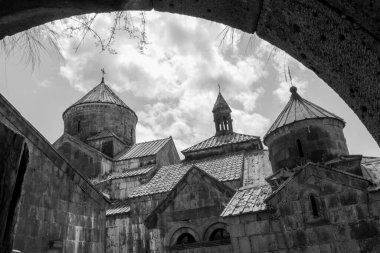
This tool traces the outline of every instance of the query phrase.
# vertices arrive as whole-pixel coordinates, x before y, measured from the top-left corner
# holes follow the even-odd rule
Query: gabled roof
[[[105,130],[95,135],[88,138],[87,137],[87,141],[95,140],[104,138],[109,137],[114,137],[123,143],[124,143],[124,141],[118,137],[115,133],[110,130]]]
[[[156,169],[157,165],[155,164],[151,165],[149,165],[142,167],[141,167],[134,169],[129,169],[119,173],[113,173],[109,175],[105,178],[100,180],[96,179],[92,180],[92,183],[95,185],[111,180],[117,179],[130,177],[144,175],[148,174],[151,171],[155,169]]]
[[[103,79],[102,78],[102,82],[96,86],[90,91],[80,99],[68,108],[67,108],[63,114],[64,114],[71,108],[77,105],[93,103],[102,103],[113,104],[121,106],[130,110],[133,112],[111,89],[110,87],[105,84]]]
[[[292,94],[289,101],[278,117],[268,131],[264,137],[264,139],[272,132],[277,129],[295,122],[308,119],[321,118],[332,118],[340,120],[344,123],[343,119],[328,111],[312,103],[307,100],[302,98],[297,92],[297,88],[293,86],[290,89]]]
[[[217,99],[212,110],[213,114],[214,113],[222,111],[232,112],[228,104],[220,92],[219,93]]]
[[[201,142],[182,151],[181,152],[183,153],[187,153],[206,149],[218,147],[230,144],[234,144],[237,143],[250,141],[259,139],[259,137],[257,136],[248,135],[231,132],[233,133],[223,135],[213,136]]]
[[[221,191],[225,192],[231,196],[233,195],[235,191],[212,176],[201,169],[197,165],[192,165],[182,177],[174,186],[171,190],[169,194],[165,197],[149,215],[145,220],[148,228],[152,228],[153,224],[157,222],[157,213],[160,213],[164,211],[174,199],[178,194],[182,188],[182,187],[186,182],[187,177],[192,173],[196,175],[197,171],[200,175],[199,180],[205,180],[206,177],[211,181],[213,185]]]
[[[221,215],[223,217],[233,216],[238,215],[258,212],[267,210],[267,205],[264,201],[272,192],[271,188],[269,184],[265,184],[260,186],[249,186],[240,188],[235,194],[229,202],[224,210]]]
[[[369,189],[373,191],[380,189],[380,158],[374,157],[363,157],[362,160],[361,166],[363,174],[363,177],[371,181],[373,185]]]
[[[168,192],[172,190],[173,188],[181,179],[193,165],[198,167],[218,180],[222,182],[227,181],[237,180],[241,179],[242,170],[243,166],[244,154],[243,152],[236,153],[209,158],[194,161],[194,163],[183,163],[166,166],[161,167],[152,179],[146,184],[136,187],[129,196],[130,198]]]
[[[116,160],[123,160],[135,158],[148,156],[155,155],[171,140],[172,140],[172,137],[168,137],[168,138],[151,141],[148,142],[136,143],[126,150],[120,153],[116,158]]]
[[[101,156],[106,159],[110,161],[112,161],[112,158],[107,155],[106,154],[91,146],[86,143],[81,141],[67,133],[63,133],[63,135],[53,143],[54,148],[58,148],[57,144],[58,145],[61,143],[66,142],[70,142],[77,146],[78,146],[96,154]]]
[[[355,184],[355,188],[361,188],[363,189],[368,186],[371,182],[370,180],[364,177],[337,169],[324,166],[320,164],[310,162],[302,166],[297,167],[295,173],[286,180],[274,191],[265,200],[266,203],[275,196],[279,193],[289,184],[302,174],[308,176],[306,177],[314,176],[325,179],[332,176],[334,182],[347,185],[351,185],[351,181],[356,180],[363,182],[365,184]],[[345,183],[343,177],[350,178],[352,180],[347,180]],[[332,175],[334,175],[340,175],[338,174],[345,175],[342,177]],[[305,173],[306,170],[310,172]]]

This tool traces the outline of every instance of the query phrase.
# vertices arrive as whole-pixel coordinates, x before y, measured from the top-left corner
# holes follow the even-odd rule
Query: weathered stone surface
[[[379,4],[374,1],[361,2],[357,1],[306,1],[302,0],[290,1],[265,0],[263,6],[257,30],[257,35],[285,51],[297,59],[323,79],[349,105],[362,121],[378,143],[380,139],[380,129],[377,123],[380,121],[378,99],[380,92],[377,86],[380,76],[380,66],[379,62],[380,48],[379,37],[374,34],[379,34]],[[369,19],[365,18],[368,14]]]
[[[29,157],[22,188],[21,196],[15,229],[13,249],[32,253],[48,252],[58,247],[61,252],[101,252],[104,246],[105,212],[106,200],[95,188],[63,159],[54,149],[4,98],[0,96],[0,122],[13,130],[18,132],[25,137]],[[6,150],[0,148],[0,153]]]
[[[27,146],[23,143],[25,143],[24,137],[16,133],[0,122],[0,166],[1,170],[0,175],[0,207],[0,251],[6,253],[12,252],[13,237],[15,220],[17,215],[16,208],[21,194],[21,190],[27,165],[29,156]]]

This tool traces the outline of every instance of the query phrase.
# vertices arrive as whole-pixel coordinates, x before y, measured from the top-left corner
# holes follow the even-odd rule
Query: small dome
[[[344,120],[336,115],[314,104],[307,100],[302,98],[297,92],[297,88],[293,85],[290,89],[291,95],[290,99],[283,110],[268,131],[264,137],[264,140],[271,133],[277,129],[290,124],[300,121],[308,119],[323,118],[331,118],[339,120],[344,124]]]
[[[304,99],[298,94],[296,87],[290,87],[291,96],[289,101],[267,133],[264,137],[264,143],[268,146],[270,162],[274,173],[282,168],[286,168],[290,169],[307,162],[325,162],[343,155],[348,155],[346,140],[344,136],[343,129],[345,124],[343,119]]]
[[[131,109],[104,83],[104,79],[101,80],[103,81],[99,84],[66,110],[63,114],[64,126],[64,132],[83,141],[87,142],[89,138],[96,136],[103,132],[111,131],[126,144],[130,145],[135,143],[135,129],[138,119],[136,113]]]

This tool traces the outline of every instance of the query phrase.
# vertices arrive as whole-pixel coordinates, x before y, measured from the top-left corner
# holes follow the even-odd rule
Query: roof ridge
[[[230,133],[216,136],[216,135],[210,137],[191,146],[181,151],[183,153],[191,152],[199,150],[203,150],[226,145],[244,142],[251,141],[251,139],[231,141],[225,140],[221,143],[212,143],[208,146],[196,148],[199,146],[204,143],[206,143],[212,140],[213,139],[218,140],[222,140],[227,136],[242,136],[250,138],[254,138],[256,139],[260,138],[259,136],[243,134],[234,132]]]
[[[118,161],[125,160],[127,160],[133,158],[154,155],[173,139],[172,138],[170,135],[170,137],[162,139],[160,139],[149,141],[138,143],[136,143],[130,146],[118,153],[117,157],[114,158]]]
[[[234,153],[220,154],[208,157],[203,157],[203,158],[186,161],[185,161],[182,163],[183,165],[196,164],[201,162],[215,160],[223,158],[225,158],[233,156],[238,156],[243,155],[245,151],[243,150],[239,150],[241,151],[232,152]]]
[[[159,139],[157,139],[149,141],[135,143],[134,145],[141,144],[143,144],[153,142],[164,140],[172,138],[172,136],[168,136],[170,137]]]

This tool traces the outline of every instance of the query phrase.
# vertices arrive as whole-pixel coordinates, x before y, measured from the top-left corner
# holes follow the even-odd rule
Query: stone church
[[[321,253],[380,252],[380,158],[350,155],[343,132],[345,124],[343,119],[303,98],[297,92],[297,87],[291,87],[289,101],[263,138],[264,147],[260,137],[235,132],[231,109],[220,91],[212,110],[215,132],[213,136],[181,151],[185,158],[181,160],[172,137],[136,144],[136,125],[139,117],[107,85],[103,78],[102,82],[63,112],[64,134],[51,146],[4,98],[0,97],[1,156],[7,150],[17,158],[16,168],[25,171],[15,225],[6,225],[4,230],[13,234],[13,249],[28,253],[40,252],[111,253],[169,252],[198,253],[219,252],[266,253],[304,252]]]

